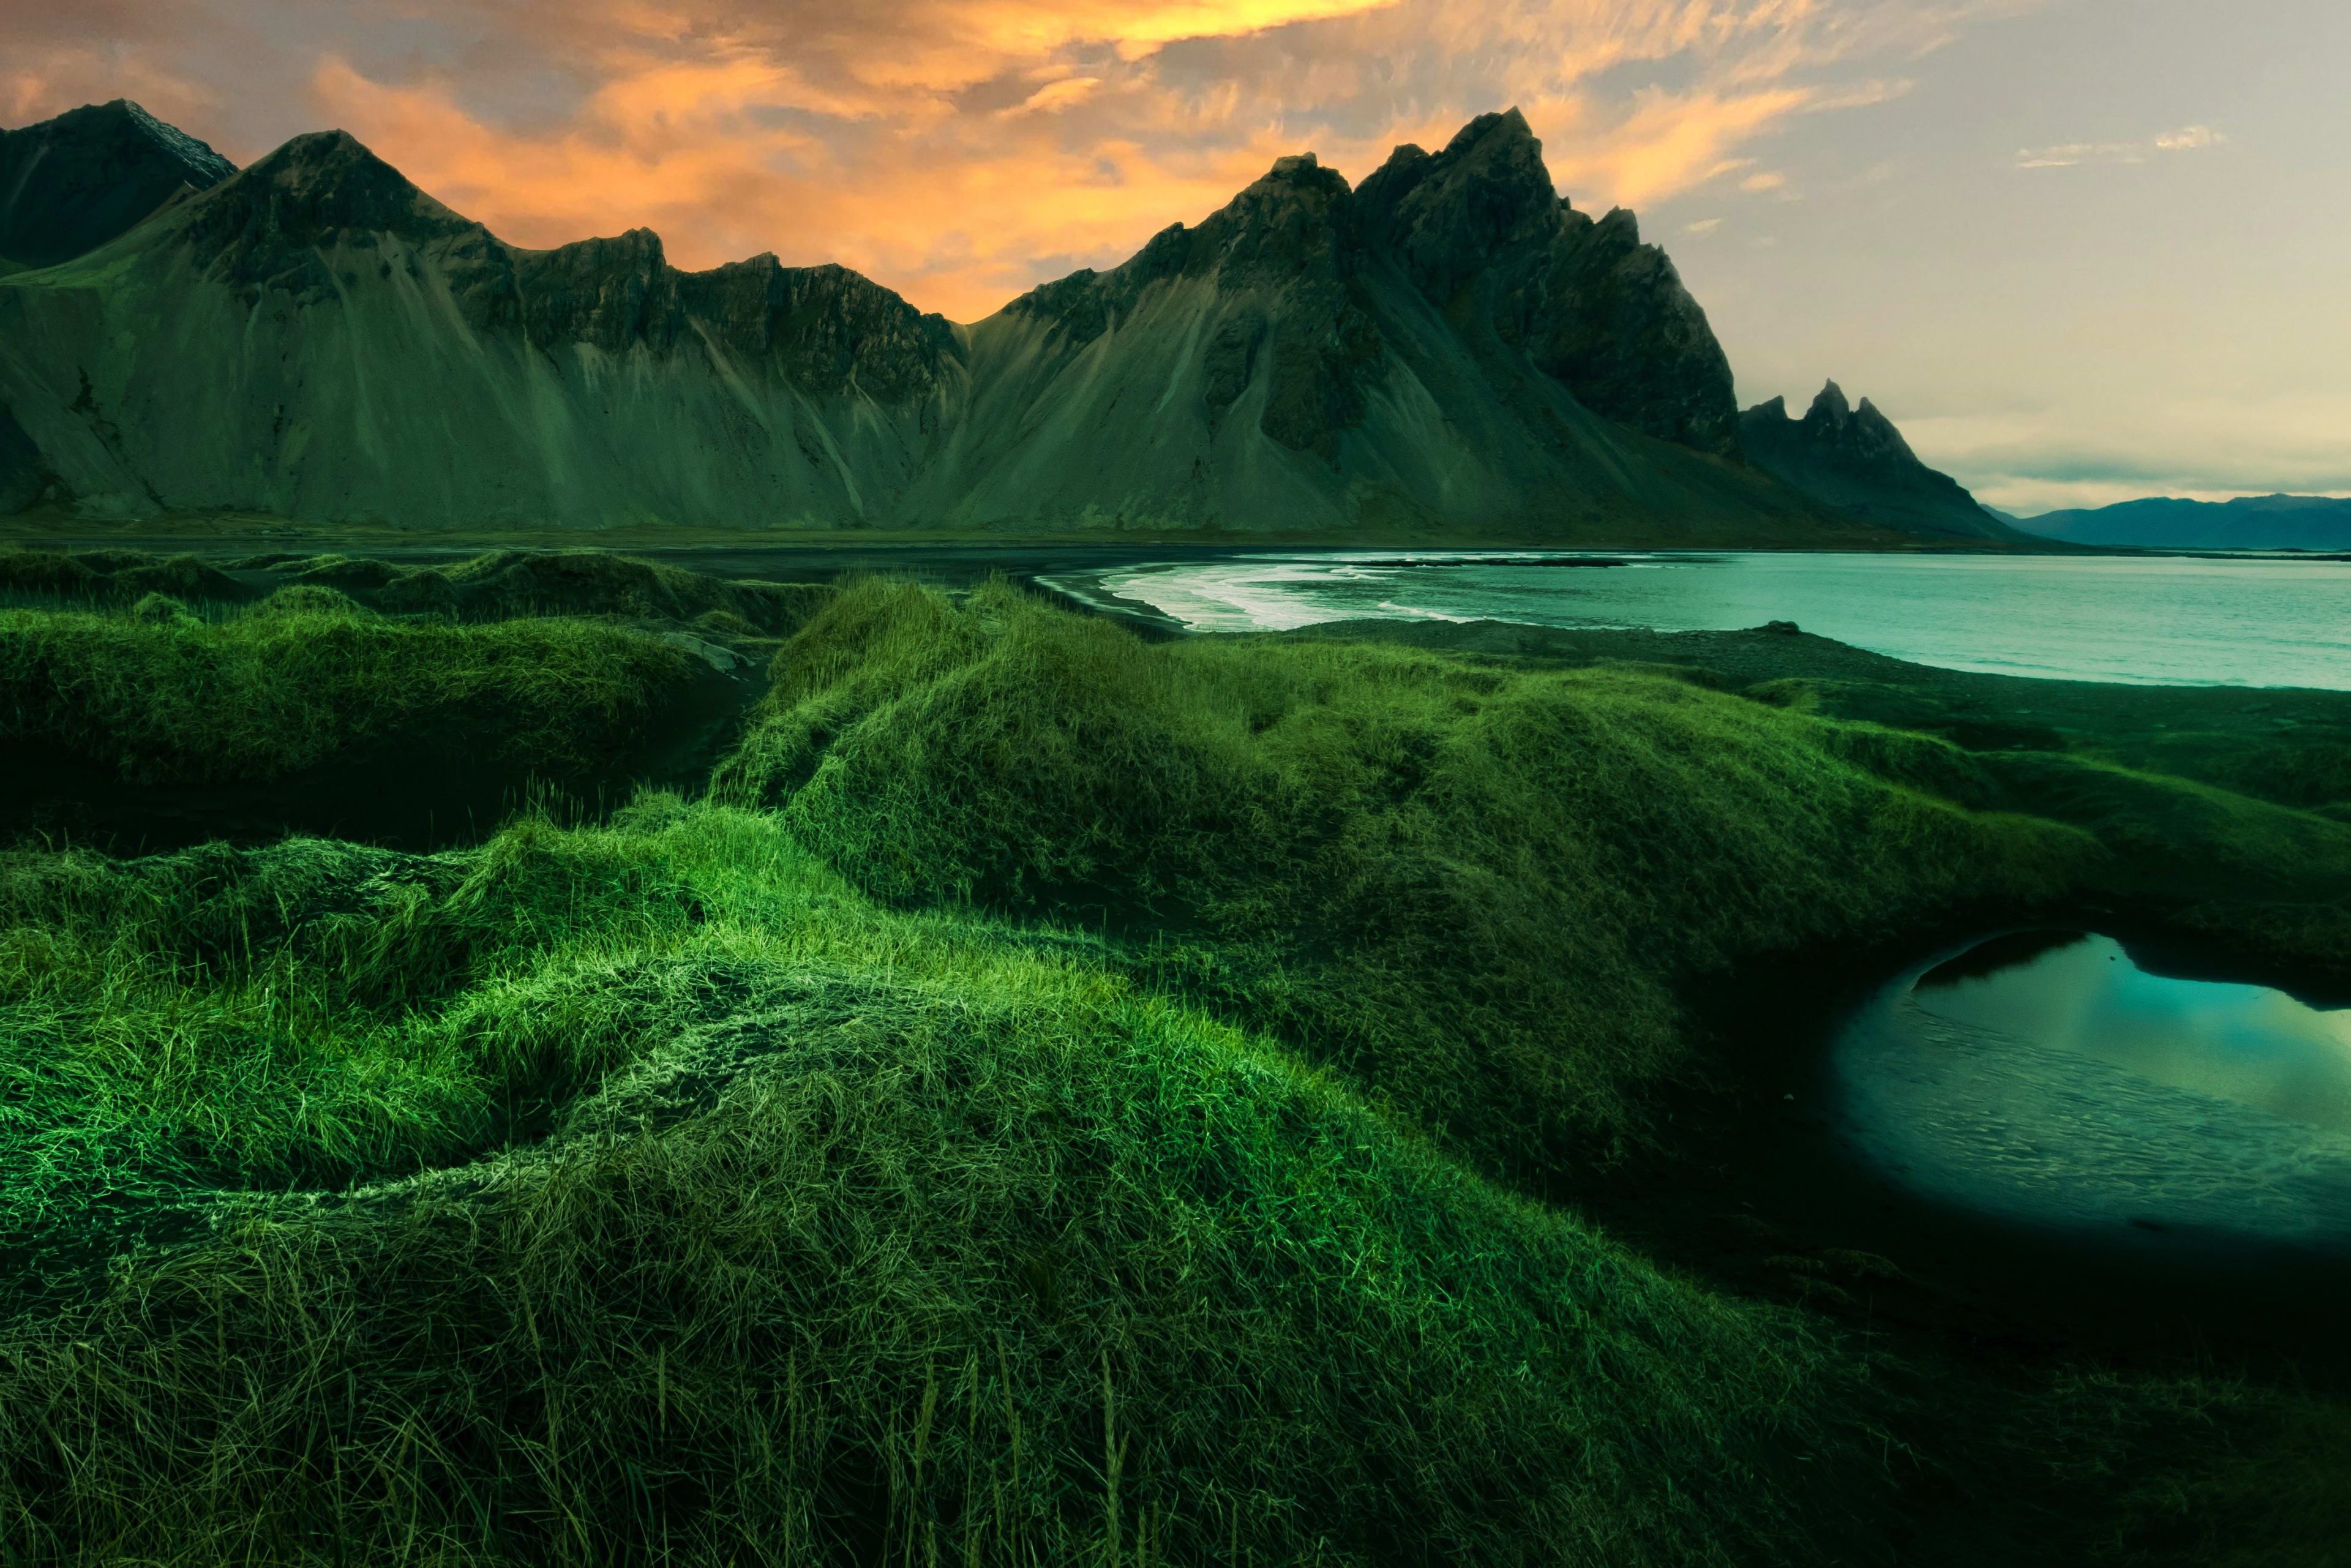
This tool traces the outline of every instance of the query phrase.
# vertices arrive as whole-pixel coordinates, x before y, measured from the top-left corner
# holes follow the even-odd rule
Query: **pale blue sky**
[[[1924,455],[1996,504],[2032,509],[2149,494],[2351,493],[2351,6],[2339,0],[2074,0],[1977,23],[1908,67],[1909,89],[1870,106],[1802,116],[1744,151],[1788,180],[1780,193],[1746,193],[1731,179],[1677,193],[1644,215],[1646,233],[1668,246],[1731,355],[1743,403],[1782,392],[1800,404],[1831,374],[1851,393],[1876,397]]]

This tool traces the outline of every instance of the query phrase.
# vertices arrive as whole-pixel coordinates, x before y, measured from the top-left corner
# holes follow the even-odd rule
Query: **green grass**
[[[1255,639],[1148,646],[1115,627],[987,589],[960,609],[917,588],[872,581],[846,591],[777,656],[778,686],[716,786],[724,796],[776,808],[800,841],[884,901],[1092,918],[1121,935],[1136,970],[1333,1061],[1489,1167],[1527,1170],[1601,1155],[1644,1125],[1644,1095],[1688,1070],[1686,995],[1767,955],[1936,924],[1970,903],[2013,909],[2054,894],[2096,857],[2087,839],[2039,820],[1970,812],[1954,800],[1990,788],[1963,752],[1917,736],[1816,720],[1641,670],[1510,673],[1395,647]]]
[[[472,621],[552,615],[622,617],[642,622],[692,622],[735,636],[768,636],[789,632],[831,595],[825,584],[728,581],[669,565],[599,550],[530,551],[507,549],[442,565],[402,565],[339,555],[251,558],[268,570],[298,583],[365,595],[372,607],[392,613],[432,613]]]
[[[1090,943],[872,906],[765,816],[654,801],[603,831],[518,826],[480,852],[414,862],[302,841],[232,863],[218,851],[113,867],[80,855],[19,856],[7,881],[11,1202],[58,1173],[41,1203],[169,1195],[225,1226],[218,1240],[117,1269],[110,1285],[0,1334],[0,1400],[25,1417],[0,1437],[0,1538],[26,1555],[603,1560],[664,1537],[696,1561],[789,1561],[814,1531],[887,1531],[891,1549],[1061,1562],[1120,1532],[1137,1561],[1384,1556],[1398,1538],[1457,1559],[1620,1563],[1804,1559],[1844,1506],[1884,1490],[1905,1463],[1855,1411],[1866,1372],[1791,1312],[1729,1302],[1669,1279],[1573,1220],[1494,1188],[1387,1123],[1343,1082],[1107,971]],[[375,1177],[348,1199],[265,1194]],[[534,1105],[545,1137],[494,1152]]]
[[[420,734],[489,747],[505,760],[551,766],[580,765],[630,737],[695,667],[692,655],[643,631],[583,620],[522,620],[479,625],[383,619],[320,585],[296,585],[224,620],[205,622],[154,599],[124,614],[0,609],[0,741],[44,744],[139,782],[269,781],[364,746]]]
[[[2209,1541],[2301,1551],[2340,1509],[2339,1406],[2125,1379],[1997,1377],[1866,1349],[1813,1314],[1708,1291],[1531,1195],[1646,1132],[1661,1088],[1716,1072],[1691,1009],[1729,975],[2126,883],[2135,832],[2185,810],[2253,897],[2320,874],[2329,825],[2142,774],[2020,771],[1918,735],[1792,712],[1650,670],[1528,671],[1380,646],[1244,640],[1156,646],[991,588],[967,599],[871,583],[840,595],[778,655],[778,688],[706,801],[651,795],[599,826],[522,819],[480,847],[423,856],[310,840],[128,860],[45,848],[0,854],[0,1256],[16,1291],[0,1335],[0,1554],[35,1563],[1073,1563],[1638,1564],[1964,1561],[1980,1523],[2017,1520],[2001,1559],[2161,1561]],[[578,622],[392,623],[329,599],[317,584],[218,623],[17,612],[0,644],[100,700],[91,732],[165,758],[246,744],[266,768],[273,716],[356,709],[396,727],[412,677],[455,713],[485,692],[619,690],[642,637]]]
[[[99,549],[77,553],[33,550],[0,543],[0,604],[15,600],[43,602],[82,601],[130,604],[152,593],[184,599],[236,602],[254,597],[253,591],[229,578],[216,567],[189,553],[165,558],[137,551]]]

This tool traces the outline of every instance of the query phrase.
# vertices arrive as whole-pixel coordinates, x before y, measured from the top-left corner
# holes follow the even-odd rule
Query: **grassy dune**
[[[1625,669],[1514,674],[1404,649],[1265,639],[1146,645],[1118,629],[987,589],[957,610],[924,590],[877,582],[850,590],[778,655],[778,685],[716,785],[722,796],[778,810],[795,835],[879,899],[1091,917],[1113,935],[1133,970],[1338,1065],[1458,1149],[1520,1173],[1596,1155],[1641,1127],[1643,1092],[1688,1068],[1684,993],[1743,959],[1937,921],[1970,902],[2011,908],[2052,895],[2098,852],[2086,837],[2042,821],[1966,810],[1985,782],[1956,747],[1871,727],[1836,725],[1708,690],[1674,673]]]
[[[32,848],[0,857],[0,1255],[16,1294],[0,1338],[0,1551],[25,1562],[1683,1563],[2130,1559],[2189,1539],[2174,1520],[2260,1519],[2279,1562],[2304,1561],[2338,1491],[2334,1407],[2095,1375],[2054,1382],[1904,1361],[1795,1309],[1735,1299],[1671,1273],[1542,1197],[1546,1176],[1655,1134],[1659,1094],[1708,1071],[1692,1002],[1739,968],[2124,884],[2133,795],[2054,821],[2028,812],[2030,782],[1938,740],[1735,696],[1656,669],[1531,670],[1384,646],[1228,640],[1155,646],[990,588],[966,600],[876,583],[841,594],[777,654],[776,686],[705,801],[654,795],[597,826],[519,820],[479,847],[421,856],[311,839],[130,860]],[[348,681],[545,679],[544,713],[628,682],[639,643],[558,622],[402,623],[311,607],[203,624],[17,611],[5,647],[47,649],[49,685],[81,679],[121,757],[190,758],[348,698]],[[2303,876],[2351,833],[2295,815]]]
[[[296,584],[225,620],[205,621],[160,595],[139,601],[129,614],[0,609],[0,741],[45,744],[143,783],[273,779],[365,744],[393,739],[429,725],[443,734],[463,733],[515,761],[577,765],[626,737],[695,666],[691,654],[639,630],[579,620],[531,619],[477,625],[384,619],[324,586]]]
[[[11,1183],[16,1231],[134,1196],[209,1210],[218,1239],[118,1272],[8,1332],[0,1346],[0,1399],[34,1417],[0,1437],[12,1545],[174,1555],[416,1552],[596,1561],[666,1540],[702,1561],[789,1561],[812,1533],[1003,1560],[1062,1561],[1123,1536],[1141,1559],[1379,1557],[1402,1535],[1443,1556],[1662,1563],[1804,1553],[1832,1505],[1889,1485],[1885,1447],[1855,1406],[1867,1373],[1790,1312],[1729,1302],[1670,1280],[1576,1222],[1489,1186],[1383,1118],[1343,1082],[1107,972],[1088,944],[872,906],[765,816],[651,801],[609,830],[517,828],[456,864],[374,868],[355,908],[322,912],[319,894],[352,889],[351,851],[299,842],[208,880],[196,856],[112,869],[69,858],[20,862],[10,882],[9,1001],[21,1101],[6,1166],[53,1178]]]

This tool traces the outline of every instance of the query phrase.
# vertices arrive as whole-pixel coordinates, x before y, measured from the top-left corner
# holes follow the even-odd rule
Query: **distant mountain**
[[[1123,267],[1047,284],[976,325],[956,327],[841,267],[783,267],[770,256],[692,274],[671,267],[649,230],[538,252],[513,246],[435,201],[343,132],[312,133],[199,189],[208,151],[183,137],[177,184],[157,195],[168,167],[132,156],[106,202],[148,214],[80,255],[0,278],[0,508],[45,499],[103,516],[227,508],[435,529],[635,525],[946,528],[984,532],[1133,530],[1691,543],[1873,544],[1893,538],[1866,517],[1829,510],[1744,462],[1729,367],[1701,310],[1627,212],[1593,220],[1557,197],[1526,123],[1515,111],[1477,119],[1437,154],[1405,146],[1356,191],[1310,155],[1287,159],[1196,227],[1170,226]],[[56,160],[26,163],[24,211],[84,211],[44,179]],[[146,133],[146,116],[126,105],[84,111]],[[60,146],[68,117],[10,136]]]
[[[2278,494],[2212,503],[2169,497],[2144,498],[2091,509],[2065,509],[2017,520],[2019,527],[2032,533],[2078,543],[2152,548],[2351,550],[2351,499]]]
[[[1855,410],[1834,380],[1827,382],[1801,421],[1787,414],[1784,398],[1775,397],[1741,413],[1738,429],[1748,461],[1821,504],[1886,528],[1916,534],[2015,541],[2017,533],[1948,476],[1922,464],[1894,424],[1865,397]]]
[[[84,107],[20,131],[0,131],[0,260],[35,267],[68,260],[123,234],[179,193],[207,190],[235,172],[235,165],[202,142],[153,118],[133,102],[119,99],[107,104]]]

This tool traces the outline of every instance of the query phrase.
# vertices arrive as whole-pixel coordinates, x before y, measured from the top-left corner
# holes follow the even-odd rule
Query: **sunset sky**
[[[772,250],[790,264],[838,259],[959,320],[982,317],[1035,281],[1121,260],[1168,221],[1197,221],[1283,153],[1309,150],[1357,180],[1405,140],[1438,146],[1471,114],[1516,104],[1532,123],[1562,193],[1588,211],[1631,205],[1708,309],[1750,402],[1782,392],[1801,408],[1826,375],[1881,403],[1925,456],[1994,504],[2027,512],[2157,494],[2351,493],[2351,6],[2335,0],[0,0],[0,124],[23,124],[83,102],[127,95],[245,162],[300,131],[345,127],[448,204],[527,246],[650,225],[688,267]]]

